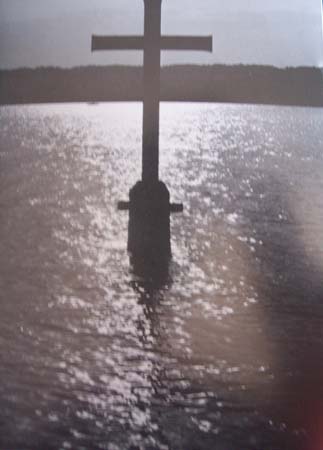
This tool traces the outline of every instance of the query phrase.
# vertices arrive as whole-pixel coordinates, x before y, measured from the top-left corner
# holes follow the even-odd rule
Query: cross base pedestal
[[[130,202],[119,202],[118,206],[119,210],[129,210],[128,243],[128,250],[133,256],[147,258],[155,260],[171,257],[170,228],[170,212],[183,212],[183,205],[179,204],[171,205],[169,192],[165,184],[160,181],[153,182],[139,181],[135,185],[130,191],[129,198]]]

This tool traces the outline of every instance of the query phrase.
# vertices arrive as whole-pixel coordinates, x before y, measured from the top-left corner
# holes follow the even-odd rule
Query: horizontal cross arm
[[[201,51],[205,51],[212,52],[212,36],[161,36],[161,50],[182,50]]]
[[[212,36],[161,36],[160,46],[161,50],[179,50],[202,51],[207,51],[212,52]],[[144,36],[102,36],[92,35],[92,51],[101,50],[144,50],[145,44]]]
[[[92,35],[92,51],[101,50],[144,50],[144,41],[143,37],[139,36],[102,36]]]

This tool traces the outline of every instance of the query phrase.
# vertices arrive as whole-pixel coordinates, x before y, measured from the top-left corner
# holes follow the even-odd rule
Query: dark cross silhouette
[[[158,181],[159,151],[159,113],[160,91],[160,54],[161,50],[179,50],[212,51],[212,36],[199,37],[185,36],[161,36],[161,0],[144,0],[145,7],[144,36],[92,36],[92,51],[99,50],[144,50],[144,85],[143,108],[143,137],[142,160],[142,178],[143,182],[153,183]]]

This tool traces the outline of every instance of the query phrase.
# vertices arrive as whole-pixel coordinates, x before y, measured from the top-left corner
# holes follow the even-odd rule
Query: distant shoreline
[[[249,106],[279,107],[284,108],[307,108],[322,109],[323,105],[319,105],[313,106],[314,105],[284,104],[270,103],[234,102],[205,101],[173,100],[161,100],[159,104],[168,103],[180,103],[203,104],[217,104]],[[51,105],[59,105],[68,104],[72,105],[83,104],[93,106],[105,104],[124,103],[142,103],[142,100],[104,100],[91,103],[87,101],[61,101],[57,102],[53,101],[49,102],[40,102],[10,103],[0,103],[0,108],[8,107],[23,106],[34,106]]]
[[[211,65],[207,66],[195,65],[164,66],[161,71],[161,101],[252,104],[298,106],[323,107],[323,81],[322,72],[319,68],[307,67],[278,68],[270,66],[246,65]],[[42,103],[66,103],[83,102],[88,103],[133,101],[142,101],[142,68],[135,66],[86,66],[68,69],[45,67],[33,69],[26,68],[7,70],[0,70],[0,105]]]

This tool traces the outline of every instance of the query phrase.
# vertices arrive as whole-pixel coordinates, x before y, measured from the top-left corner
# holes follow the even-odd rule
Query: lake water
[[[140,177],[141,147],[141,104],[87,104],[10,106],[0,108],[0,424],[0,448],[4,450],[83,449],[130,450],[207,450],[318,450],[323,448],[323,109],[204,104],[161,104],[161,179],[168,184],[172,200],[184,203],[184,213],[171,216],[172,257],[166,278],[159,283],[136,276],[126,250],[128,214],[116,210],[117,201],[128,199],[128,191]]]

